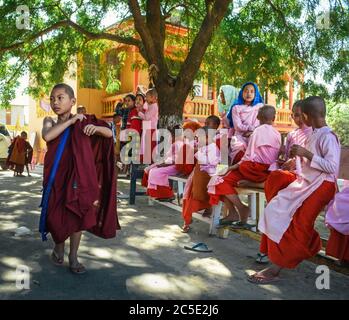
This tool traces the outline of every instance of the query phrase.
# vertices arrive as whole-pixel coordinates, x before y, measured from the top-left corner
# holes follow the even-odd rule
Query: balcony
[[[214,101],[210,100],[200,99],[197,99],[193,100],[187,100],[184,106],[183,115],[183,119],[196,119],[203,123],[208,116],[216,114],[215,113],[215,106]]]
[[[103,100],[102,98],[102,117],[105,118],[109,118],[113,116],[115,109],[118,103],[123,101],[123,98],[129,93],[124,93],[126,94],[121,94],[104,98]]]
[[[194,118],[202,122],[210,115],[215,114],[215,106],[213,100],[206,100],[202,99],[198,100],[197,99],[193,100],[187,100],[184,107],[183,114],[183,119]],[[117,103],[122,102],[124,96],[129,93],[124,93],[126,94],[121,94],[109,97],[102,99],[102,118],[108,118],[113,116]]]
[[[275,127],[281,132],[286,132],[284,133],[291,131],[295,128],[295,124],[293,122],[291,117],[292,111],[288,109],[284,109],[280,108],[281,109],[277,109],[276,119],[275,123]]]

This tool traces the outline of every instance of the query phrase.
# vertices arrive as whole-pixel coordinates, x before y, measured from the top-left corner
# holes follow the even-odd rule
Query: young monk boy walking
[[[42,207],[39,230],[43,240],[47,240],[47,234],[51,233],[55,245],[51,257],[55,265],[63,265],[65,240],[70,237],[69,269],[76,274],[86,273],[85,267],[78,261],[78,252],[82,231],[87,230],[98,236],[105,238],[114,238],[119,227],[116,211],[116,186],[114,156],[112,133],[107,123],[96,119],[95,116],[79,114],[72,116],[71,110],[76,101],[73,89],[64,83],[55,85],[51,92],[50,99],[51,108],[58,117],[56,121],[50,117],[44,118],[42,136],[47,143],[47,151],[44,163],[44,173]]]

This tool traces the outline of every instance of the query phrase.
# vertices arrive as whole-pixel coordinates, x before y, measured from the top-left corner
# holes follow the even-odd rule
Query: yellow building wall
[[[134,62],[134,57],[131,47],[127,52],[126,58],[124,62],[124,66],[121,68],[120,77],[121,84],[120,93],[126,93],[133,92],[134,90],[134,77],[135,71],[131,69]]]
[[[87,88],[78,88],[77,93],[77,106],[84,106],[86,109],[88,114],[95,114],[97,118],[98,117],[101,117],[102,113],[102,100],[105,96],[106,95],[104,91],[104,90],[91,89]]]

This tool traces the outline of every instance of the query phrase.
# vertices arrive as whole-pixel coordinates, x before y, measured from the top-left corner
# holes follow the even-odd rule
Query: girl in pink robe
[[[231,140],[230,147],[230,156],[233,163],[239,162],[248,145],[249,138],[255,128],[259,125],[259,121],[257,118],[259,108],[263,106],[263,100],[259,92],[258,86],[252,82],[247,82],[242,87],[239,94],[238,99],[234,102],[227,115],[227,118],[230,124],[230,127],[234,129],[234,134]]]
[[[174,133],[175,128],[179,128],[179,126],[175,126],[172,131],[172,139],[176,141],[173,143],[171,147],[166,154],[165,159],[162,163],[155,163],[145,169],[145,174],[142,183],[147,186],[147,195],[154,198],[159,199],[172,199],[174,195],[172,188],[170,186],[168,177],[172,175],[176,175],[178,172],[175,162],[175,158],[179,153],[184,144],[181,136],[175,140],[175,131]]]

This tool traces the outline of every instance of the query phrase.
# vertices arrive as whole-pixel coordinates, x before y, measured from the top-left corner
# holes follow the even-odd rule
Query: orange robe
[[[195,165],[194,150],[194,148],[187,144],[184,144],[180,150],[178,155],[176,155],[176,168],[180,174],[185,174],[183,175],[189,176],[194,169]],[[189,163],[192,162],[194,163]]]
[[[209,202],[210,197],[207,191],[207,186],[211,178],[209,174],[205,171],[201,171],[200,164],[196,164],[194,169],[193,178],[190,188],[188,191],[189,195],[189,199],[183,199],[182,214],[184,220],[186,225],[189,225],[192,221],[192,214],[195,212],[212,207]]]
[[[273,263],[283,268],[295,268],[300,262],[313,256],[319,252],[322,246],[320,236],[314,229],[314,224],[317,217],[320,212],[331,200],[334,196],[336,188],[334,182],[324,181],[317,190],[310,195],[303,203],[299,209],[295,213],[290,225],[284,234],[279,244],[273,241],[263,234],[260,246],[260,251],[268,256]],[[277,193],[276,189],[273,193]]]
[[[22,174],[24,170],[24,166],[26,163],[26,141],[18,135],[13,141],[10,147],[10,153],[8,157],[7,162],[10,168],[11,169],[18,173]]]

